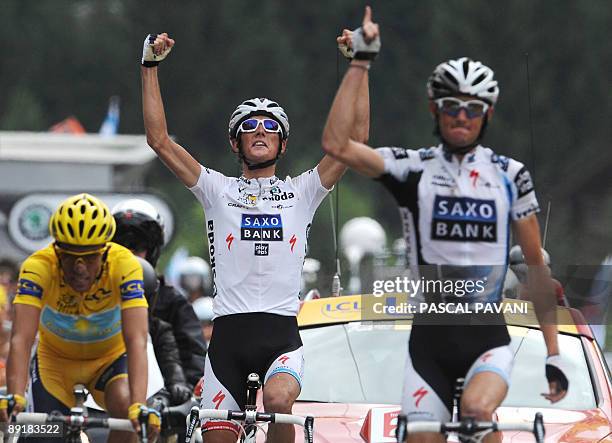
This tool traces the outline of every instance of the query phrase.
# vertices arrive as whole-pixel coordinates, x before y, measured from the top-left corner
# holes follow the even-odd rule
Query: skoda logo
[[[51,210],[46,206],[39,204],[32,204],[23,209],[23,211],[20,215],[18,221],[19,230],[26,239],[33,241],[37,241],[42,240],[48,237],[48,225],[51,214]]]

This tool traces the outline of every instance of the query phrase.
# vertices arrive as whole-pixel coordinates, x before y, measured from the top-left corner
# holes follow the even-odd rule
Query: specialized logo
[[[241,229],[241,240],[254,241],[282,241],[283,237],[282,220],[280,215],[266,214],[259,214],[255,215],[249,214],[242,214]]]
[[[290,357],[285,355],[283,356],[281,356],[278,360],[282,365],[286,365],[288,360],[290,359]]]
[[[416,391],[412,394],[412,397],[416,399],[415,402],[415,406],[418,407],[420,402],[428,393],[429,392],[423,388],[425,387],[421,387]]]
[[[469,175],[472,180],[472,183],[473,187],[476,187],[476,184],[479,176],[479,172],[476,170],[474,169],[470,171],[470,175]]]
[[[254,255],[257,256],[268,256],[269,254],[269,244],[267,243],[255,243],[254,246]]]
[[[436,240],[457,241],[472,241],[497,242],[497,212],[494,200],[487,200],[459,197],[441,196],[437,195],[434,202],[431,231],[431,237]]]
[[[21,278],[19,281],[16,293],[18,295],[22,295],[31,296],[41,299],[43,294],[43,290],[41,286],[30,280]]]
[[[289,242],[291,245],[291,252],[293,252],[297,239],[297,238],[294,233],[289,241]]]
[[[229,233],[225,240],[227,244],[228,250],[231,250],[231,246],[234,239],[234,236],[230,233]]]
[[[219,409],[221,404],[225,398],[226,397],[224,393],[220,390],[215,396],[212,400],[213,403],[215,403],[215,409]]]
[[[139,298],[144,298],[144,282],[141,280],[132,280],[121,284],[120,289],[121,297],[123,301]]]

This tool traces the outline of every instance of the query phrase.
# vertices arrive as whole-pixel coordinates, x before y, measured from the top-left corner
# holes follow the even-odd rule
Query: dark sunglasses
[[[266,132],[276,133],[280,133],[281,129],[280,124],[276,121],[272,119],[261,119],[263,120],[255,119],[247,119],[242,122],[239,127],[239,132],[247,133],[251,132],[255,132],[260,124],[261,124]]]

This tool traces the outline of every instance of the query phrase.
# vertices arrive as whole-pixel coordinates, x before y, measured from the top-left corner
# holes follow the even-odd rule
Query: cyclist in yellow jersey
[[[110,241],[115,233],[115,222],[107,206],[100,200],[88,194],[79,194],[66,199],[50,218],[49,228],[56,242],[30,255],[22,265],[15,300],[15,311],[7,369],[7,387],[13,414],[25,409],[25,394],[31,351],[38,331],[39,342],[30,367],[29,411],[46,412],[58,410],[66,415],[74,404],[73,387],[76,383],[84,384],[99,404],[105,407],[111,417],[129,417],[137,430],[139,414],[148,415],[149,431],[156,435],[160,419],[145,406],[147,383],[147,304],[144,296],[142,267],[129,250]],[[114,431],[109,434],[109,442],[125,442],[136,436]],[[7,420],[7,410],[0,405],[0,419]]]

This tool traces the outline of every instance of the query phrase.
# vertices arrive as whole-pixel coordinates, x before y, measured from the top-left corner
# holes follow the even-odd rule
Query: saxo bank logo
[[[472,241],[497,242],[497,217],[495,201],[462,197],[441,196],[437,195],[434,202],[431,239],[451,241]]]
[[[277,214],[242,214],[241,229],[241,240],[252,241],[283,241],[283,229],[281,215]]]

